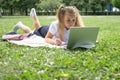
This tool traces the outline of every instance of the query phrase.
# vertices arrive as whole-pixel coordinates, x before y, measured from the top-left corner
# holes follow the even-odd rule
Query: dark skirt
[[[44,39],[49,29],[49,26],[41,26],[41,27],[37,29],[32,33],[37,35],[39,36],[42,36]]]

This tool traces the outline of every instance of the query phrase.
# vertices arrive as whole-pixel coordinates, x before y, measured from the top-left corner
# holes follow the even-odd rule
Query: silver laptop
[[[95,47],[96,42],[98,34],[99,28],[100,27],[81,27],[83,28],[76,27],[72,27],[71,29],[70,27],[69,40],[68,38],[67,48],[70,49],[74,49],[79,47],[84,48],[90,49],[91,48]]]

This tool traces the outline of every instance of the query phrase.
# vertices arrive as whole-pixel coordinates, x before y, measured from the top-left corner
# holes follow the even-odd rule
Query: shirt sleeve
[[[52,35],[55,35],[58,31],[58,26],[57,22],[53,22],[50,26],[49,31]]]

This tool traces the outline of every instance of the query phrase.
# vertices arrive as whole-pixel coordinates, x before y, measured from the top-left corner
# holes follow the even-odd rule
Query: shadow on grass
[[[90,49],[78,47],[79,48],[71,49],[67,49],[65,50],[74,51],[79,51],[77,50],[81,51],[85,51],[90,50]]]

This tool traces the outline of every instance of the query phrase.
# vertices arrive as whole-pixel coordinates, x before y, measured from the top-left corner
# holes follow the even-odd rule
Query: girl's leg
[[[26,33],[29,33],[33,31],[28,27],[29,26],[24,25],[23,24],[20,28]]]
[[[42,26],[40,24],[38,18],[36,14],[36,10],[33,8],[32,7],[30,14],[31,18],[32,16],[33,22],[35,29],[37,29]]]
[[[16,32],[17,32],[17,31],[19,28],[23,30],[25,33],[29,33],[33,31],[27,26],[21,23],[23,22],[19,21],[14,27],[13,31]],[[32,7],[30,14],[31,18],[32,17],[35,29],[39,29],[37,28],[41,27],[37,16],[36,13],[35,9],[33,8]]]
[[[14,27],[13,31],[16,32],[17,32],[17,31],[19,28],[22,29],[25,33],[29,33],[33,31],[27,26],[21,23],[23,22],[19,21]]]

